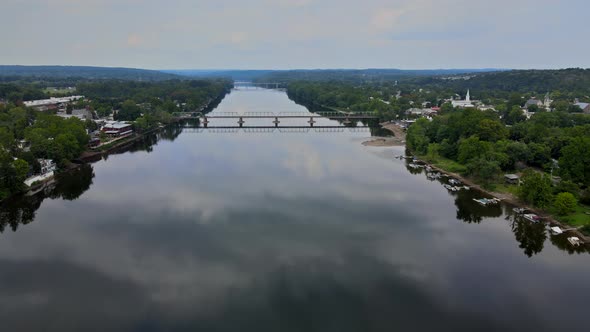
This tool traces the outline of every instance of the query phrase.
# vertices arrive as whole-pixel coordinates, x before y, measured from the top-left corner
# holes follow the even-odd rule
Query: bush
[[[566,215],[570,213],[574,212],[577,205],[577,201],[573,194],[566,192],[562,192],[556,196],[554,203],[554,207],[559,215]]]

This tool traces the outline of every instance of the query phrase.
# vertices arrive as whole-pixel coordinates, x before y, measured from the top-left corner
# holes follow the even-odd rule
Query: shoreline
[[[389,130],[395,136],[389,137],[385,137],[379,136],[373,137],[369,140],[362,142],[362,146],[380,147],[384,147],[405,146],[405,142],[406,134],[404,130],[400,127],[394,123],[388,122],[379,123],[383,129]]]
[[[529,206],[511,194],[507,193],[501,193],[492,191],[485,189],[480,185],[465,177],[459,174],[447,171],[428,162],[418,159],[418,161],[431,167],[435,170],[448,176],[459,180],[470,187],[472,189],[489,196],[500,199],[502,203],[504,203],[513,207],[525,208],[527,210],[531,211],[543,219],[546,223],[558,226],[562,229],[570,229],[574,228],[575,230],[568,230],[573,233],[584,242],[584,246],[590,246],[590,237],[585,235],[578,229],[573,226],[564,223],[556,219],[550,214],[543,210]]]
[[[418,161],[441,173],[459,180],[473,189],[483,194],[499,199],[504,203],[513,207],[523,208],[533,212],[540,217],[550,225],[554,225],[558,226],[562,229],[568,229],[584,242],[583,246],[590,246],[590,236],[584,235],[580,230],[573,226],[558,220],[552,215],[541,209],[529,206],[513,195],[509,193],[504,193],[487,190],[472,180],[459,174],[445,170],[435,165],[424,160],[418,159]],[[377,138],[361,143],[365,146],[386,147],[405,146],[405,131],[394,123],[389,122],[381,123],[382,127],[394,133],[400,142],[399,144],[384,142],[386,138]]]

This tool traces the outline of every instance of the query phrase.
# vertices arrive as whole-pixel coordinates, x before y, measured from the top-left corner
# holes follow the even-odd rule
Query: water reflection
[[[515,237],[519,244],[519,247],[523,249],[526,256],[530,257],[541,252],[543,249],[545,241],[547,238],[547,232],[546,225],[540,222],[536,223],[533,223],[525,219],[520,215],[512,214],[514,215],[508,216],[512,230],[514,233]]]
[[[386,331],[399,330],[476,331],[551,331],[584,326],[587,282],[579,276],[590,274],[589,255],[565,255],[562,237],[547,236],[542,229],[511,219],[510,208],[480,206],[472,200],[479,193],[467,190],[452,192],[442,187],[449,179],[428,180],[424,174],[413,177],[395,155],[403,153],[402,148],[369,148],[361,145],[367,134],[346,132],[342,134],[216,134],[206,131],[194,135],[177,126],[151,136],[122,152],[92,165],[90,173],[77,175],[36,196],[22,198],[20,212],[3,208],[4,220],[31,220],[37,222],[0,236],[0,322],[6,331],[73,330],[121,331]],[[219,108],[230,111],[246,107],[254,109],[268,103],[286,109],[284,94],[232,94]],[[3,222],[8,230],[14,224]]]
[[[516,240],[526,256],[530,257],[541,252],[548,237],[548,225],[544,223],[533,223],[525,219],[520,215],[516,214],[512,211],[510,206],[502,204],[493,204],[484,206],[475,201],[474,199],[488,196],[478,191],[464,188],[457,191],[449,191],[449,195],[454,197],[454,203],[457,208],[456,218],[470,224],[474,223],[479,224],[485,219],[492,218],[497,218],[505,215],[504,219],[508,221]],[[436,178],[426,176],[430,173],[425,169],[425,164],[415,162],[411,157],[400,157],[405,160],[405,165],[408,172],[414,175],[424,175],[431,182],[435,182],[442,186],[449,185],[449,178],[445,175]],[[571,235],[565,234],[551,236],[551,242],[559,249],[568,251],[570,253],[583,253],[590,252],[587,247],[582,246],[578,247],[574,247],[566,240]]]
[[[39,208],[44,199],[48,198],[53,199],[75,200],[88,190],[92,184],[94,176],[93,167],[89,164],[84,164],[73,170],[63,173],[59,175],[49,184],[38,192],[25,195],[18,196],[8,200],[0,206],[0,232],[4,232],[7,226],[16,232],[20,225],[25,225],[34,221],[35,217],[35,213]]]

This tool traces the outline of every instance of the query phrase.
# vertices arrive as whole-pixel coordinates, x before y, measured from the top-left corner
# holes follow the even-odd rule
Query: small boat
[[[563,233],[563,230],[561,228],[557,227],[551,227],[550,229],[552,233],[553,234],[555,235],[559,235]]]
[[[450,180],[449,178],[449,183],[452,185],[460,185],[461,183],[460,181],[452,178]]]
[[[470,188],[470,187],[466,185],[462,187],[464,188],[462,189],[469,190]]]
[[[569,237],[568,240],[572,246],[577,247],[581,245],[582,243],[578,237]]]
[[[478,203],[484,206],[487,206],[489,203],[488,199],[483,198],[481,199],[476,199],[474,198],[473,200]]]
[[[496,204],[500,202],[500,199],[496,198],[489,199],[487,198],[476,199],[474,198],[473,200],[482,205],[485,206],[492,204]]]
[[[524,214],[523,217],[528,220],[534,223],[540,222],[541,218],[534,214]]]
[[[518,214],[524,214],[526,211],[526,209],[522,208],[513,208],[513,211]]]

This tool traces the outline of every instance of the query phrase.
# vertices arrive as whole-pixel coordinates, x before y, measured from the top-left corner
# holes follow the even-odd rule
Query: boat
[[[481,199],[477,199],[473,198],[474,201],[484,206],[487,206],[489,204],[488,199],[483,198]]]
[[[563,230],[560,228],[556,226],[555,227],[551,227],[550,229],[552,233],[552,234],[557,235],[559,235],[563,233]]]
[[[534,223],[540,222],[541,221],[540,217],[534,214],[524,214],[523,217],[528,220]]]
[[[581,245],[582,243],[578,237],[569,237],[568,240],[572,246],[577,247]]]
[[[464,188],[462,189],[469,190],[470,188],[470,187],[466,185],[462,187]]]
[[[452,185],[460,185],[461,183],[460,181],[452,178],[450,180],[449,178],[449,183]]]
[[[526,209],[522,208],[513,208],[513,211],[518,214],[524,214],[526,211]]]
[[[496,204],[500,202],[501,200],[497,198],[494,198],[490,199],[486,198],[476,199],[474,198],[473,200],[482,205],[485,206],[492,204]]]

